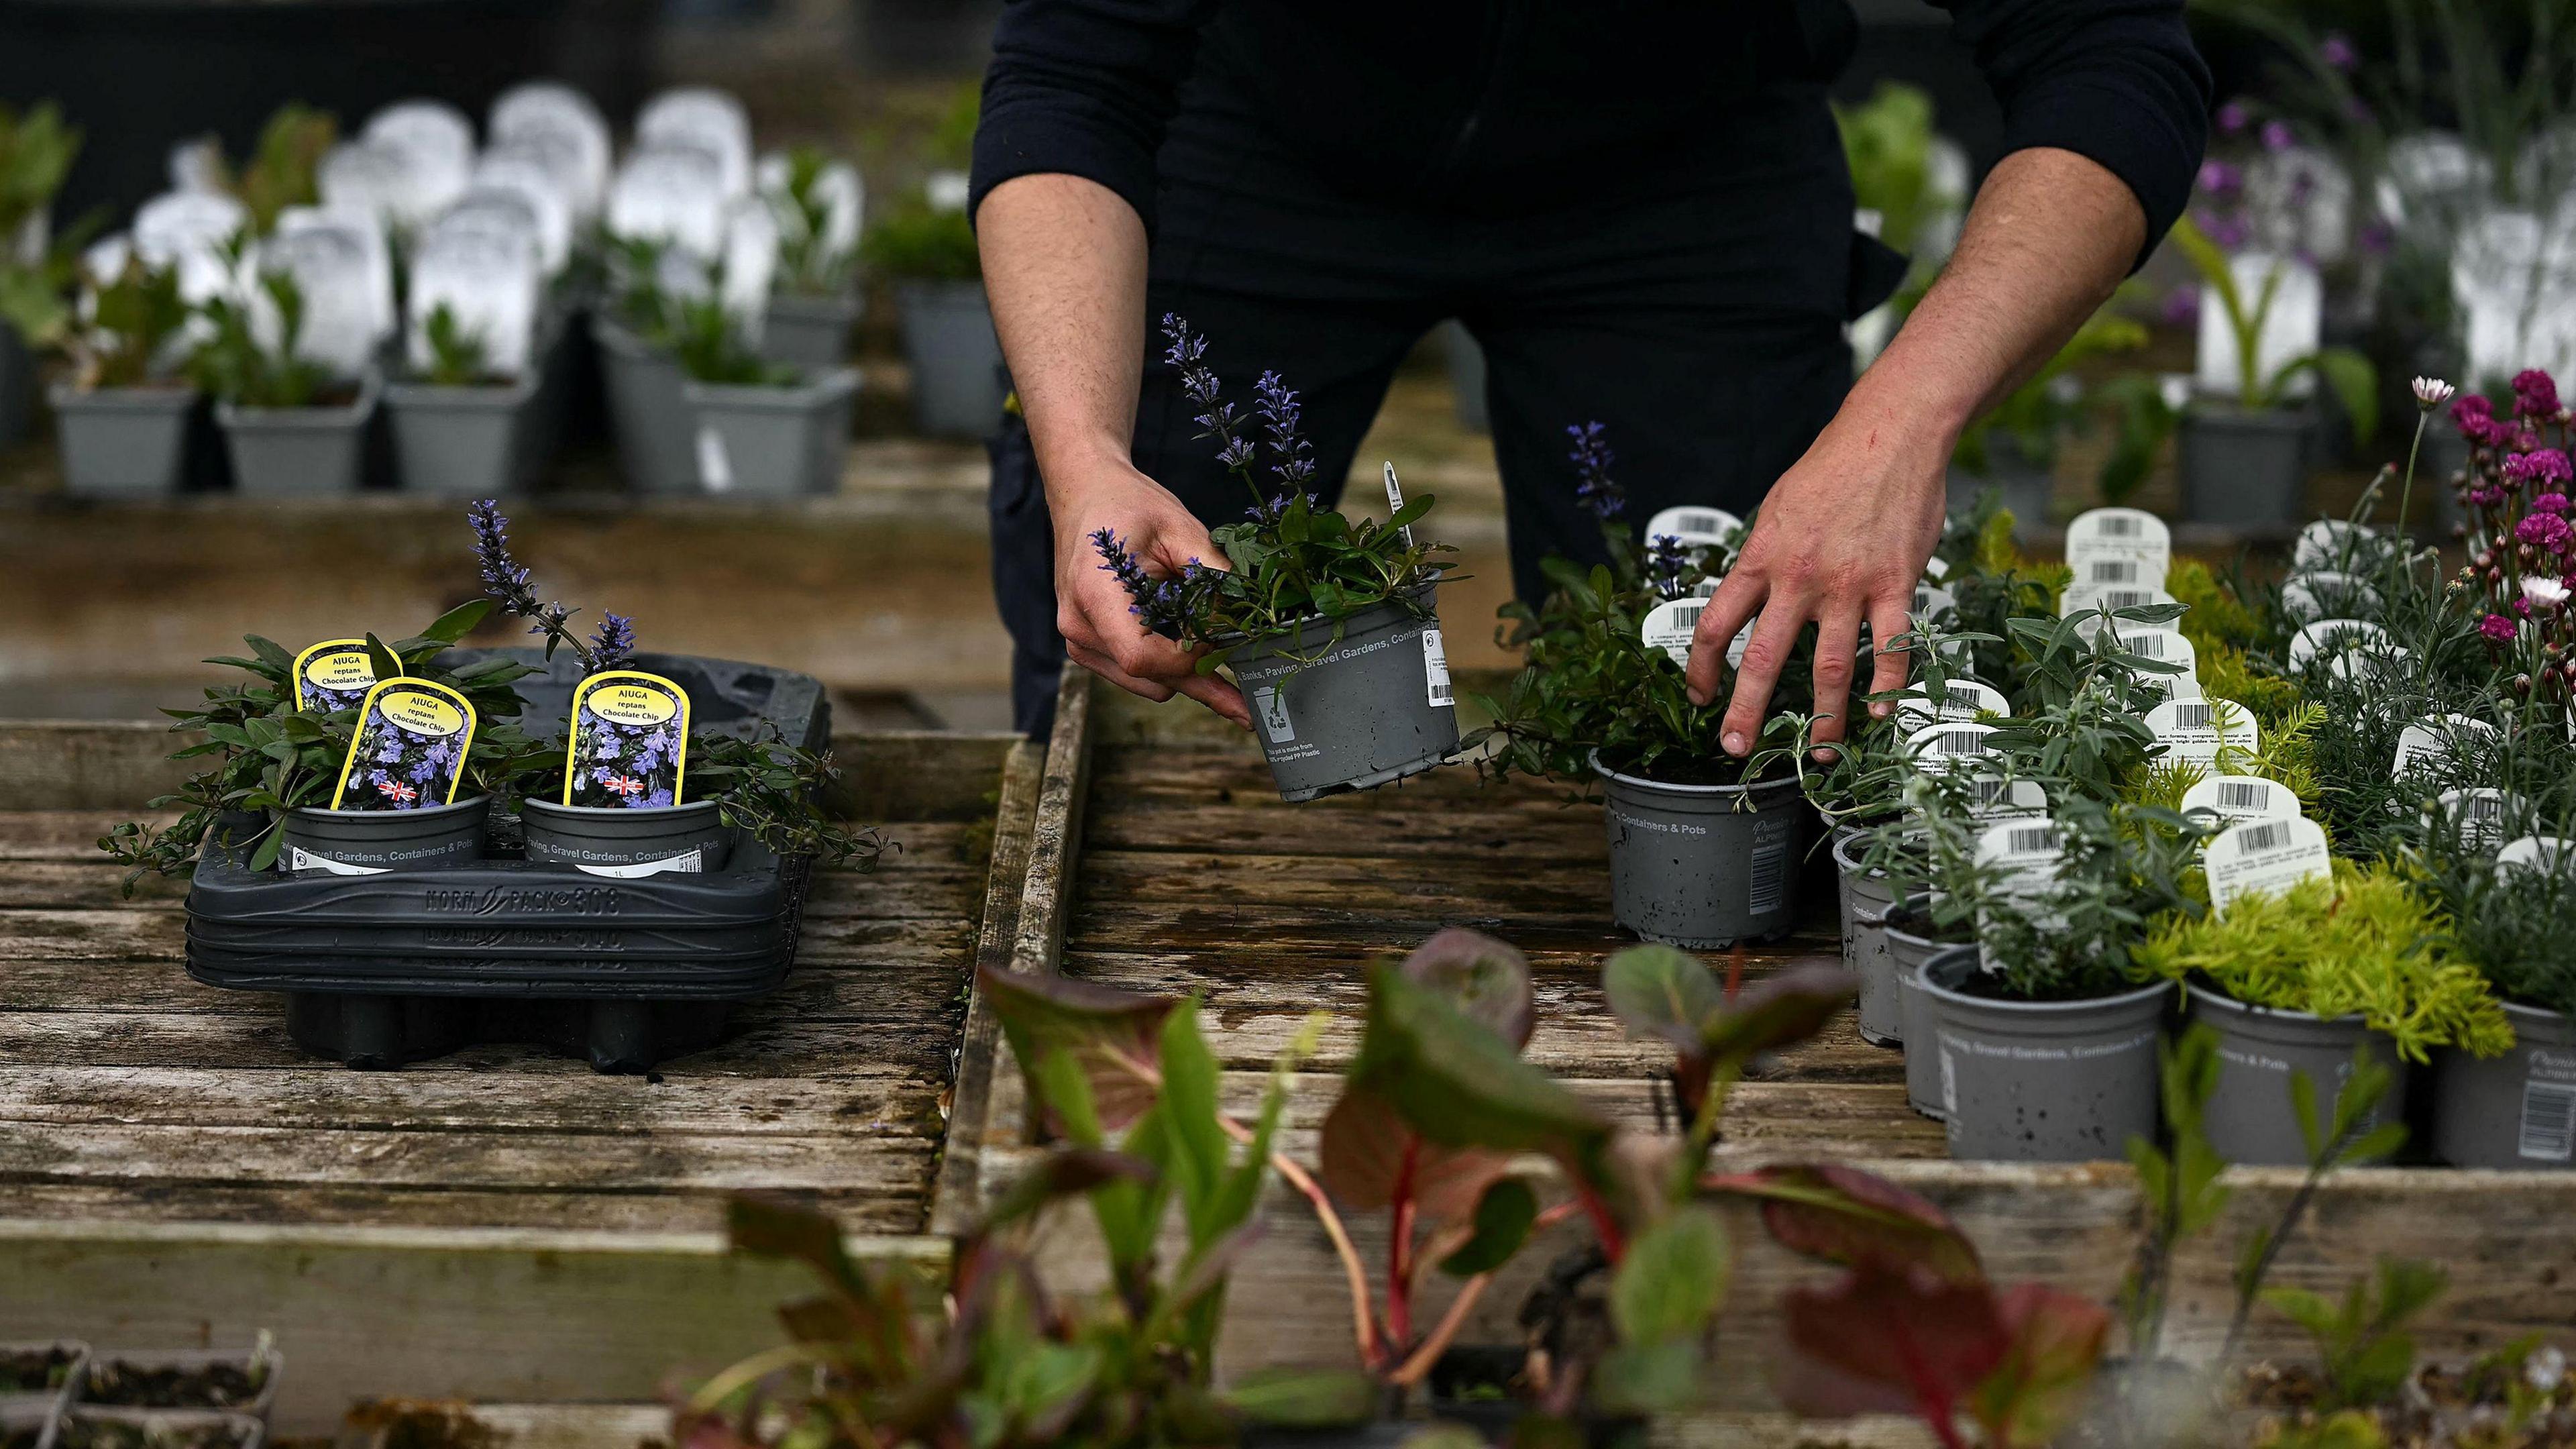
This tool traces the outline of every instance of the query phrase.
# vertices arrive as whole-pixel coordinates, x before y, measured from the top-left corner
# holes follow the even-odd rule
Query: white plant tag
[[[2499,873],[2517,868],[2565,874],[2576,873],[2576,841],[2550,835],[2527,835],[2508,842],[2497,850],[2496,863]]]
[[[2327,672],[2335,678],[2347,680],[2379,674],[2413,658],[2412,650],[2393,643],[2363,643],[2334,654],[2327,661]]]
[[[1956,599],[1951,590],[1937,585],[1918,583],[1914,591],[1911,606],[1911,618],[1916,621],[1935,620],[1945,615],[1955,615]]]
[[[2347,573],[2319,571],[2294,576],[2283,583],[2282,601],[2284,613],[2304,625],[2328,618],[2347,617],[2353,612],[2378,613],[2384,604],[2375,587]]]
[[[337,875],[356,876],[386,873],[386,869],[351,864],[307,851],[302,846],[286,846],[284,865],[289,872],[316,869]]]
[[[712,425],[701,424],[695,435],[695,451],[699,477],[706,490],[712,493],[723,493],[730,490],[734,482],[727,451],[722,434]]]
[[[1391,515],[1404,509],[1404,501],[1396,471],[1390,461],[1383,464],[1383,480]],[[1407,524],[1401,527],[1400,532],[1409,547],[1415,542],[1411,527]]]
[[[2153,514],[2131,508],[2100,508],[2086,511],[2069,522],[2066,538],[2066,558],[2081,580],[2090,564],[2100,559],[2129,559],[2141,562],[2147,578],[2160,584],[2170,566],[2171,550],[2170,529]]]
[[[1715,596],[1721,585],[1723,579],[1713,576],[1704,578],[1694,585],[1692,597],[1704,600]]]
[[[1641,628],[1641,639],[1648,648],[1660,648],[1678,665],[1687,666],[1691,641],[1699,618],[1707,606],[1706,600],[1694,599],[1667,600],[1648,612]]]
[[[2481,849],[2499,848],[2505,840],[2506,817],[2522,803],[2517,796],[2490,786],[2446,790],[2437,795],[2426,815],[2428,827],[2445,820],[2456,824],[2462,843]]]
[[[1422,633],[1422,645],[1427,686],[1428,703],[1434,707],[1454,707],[1454,692],[1445,657],[1445,644],[1440,629],[1427,626]]]
[[[693,848],[680,854],[656,860],[622,865],[598,865],[576,864],[574,868],[596,876],[615,878],[640,878],[666,873],[701,874],[705,868],[702,848]]]
[[[2024,903],[2044,901],[2052,892],[2066,856],[2064,834],[2056,822],[2043,818],[2004,820],[1985,830],[1978,838],[1975,857],[1980,867],[1993,869],[1999,874],[1999,894],[2008,899]],[[2025,910],[2021,912],[2029,923],[2044,930],[2062,926],[2062,914],[2056,910]],[[1980,950],[1981,965],[1990,972],[2002,969],[1990,951]],[[1980,937],[1988,936],[1981,916]]]
[[[1975,720],[1982,714],[2009,716],[2010,706],[1999,690],[1978,680],[1954,677],[1946,681],[1942,700],[1936,708],[1924,686],[1916,684],[1896,700],[1896,715],[1902,729],[1916,730],[1938,723]]]
[[[2229,827],[2207,842],[2204,859],[2213,908],[2222,918],[2233,901],[2247,894],[2268,895],[2280,893],[2304,881],[2332,879],[2328,848],[2323,828],[2302,816],[2284,816],[2243,822]]]
[[[1742,520],[1726,510],[1703,506],[1685,505],[1661,510],[1648,521],[1644,536],[1649,540],[1659,536],[1672,536],[1689,546],[1725,546],[1743,527]]]
[[[1927,559],[1923,573],[1923,579],[1937,583],[1944,581],[1950,571],[1950,565],[1936,555]]]
[[[1996,821],[2043,816],[2049,811],[2046,791],[2037,781],[2023,778],[2009,780],[1992,773],[1981,773],[1971,778],[1971,816],[1979,820]]]
[[[1908,752],[1927,773],[1943,773],[1978,766],[1992,756],[1985,738],[1995,732],[1996,726],[1969,721],[1935,723],[1907,735]]]
[[[2170,699],[2149,711],[2146,725],[2166,750],[2168,759],[2183,759],[2205,769],[2215,766],[2222,751],[2252,753],[2259,751],[2259,727],[2252,714],[2237,703],[2220,698],[2205,697],[2194,699]]]
[[[2375,550],[2380,540],[2374,530],[2341,519],[2321,518],[2302,527],[2294,548],[2293,568],[2296,573],[2330,569],[2349,561],[2358,553]]]
[[[2391,769],[2391,779],[2402,779],[2411,773],[2454,756],[2463,735],[2475,735],[2488,740],[2498,739],[2499,731],[2491,724],[2468,716],[2449,714],[2430,721],[2409,725],[2400,733]]]
[[[2297,817],[2301,814],[2296,794],[2276,782],[2260,777],[2244,775],[2215,775],[2200,781],[2187,790],[2180,805],[2184,815],[2197,810],[2209,810],[2230,825],[2250,820]]]
[[[2070,618],[2108,608],[2115,611],[2178,603],[2169,592],[2157,586],[2078,583],[2070,586],[2062,596],[2060,618]]]
[[[2295,669],[2302,668],[2320,656],[2361,647],[2394,644],[2384,627],[2368,621],[2338,618],[2315,621],[2303,626],[2292,639],[2287,650],[2288,663]]]

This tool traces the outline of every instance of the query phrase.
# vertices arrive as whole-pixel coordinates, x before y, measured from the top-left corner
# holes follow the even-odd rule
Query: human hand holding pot
[[[1104,529],[1157,576],[1173,576],[1194,560],[1220,570],[1230,566],[1206,529],[1174,495],[1122,460],[1074,481],[1050,480],[1059,629],[1071,659],[1131,693],[1158,703],[1184,693],[1248,731],[1251,718],[1238,690],[1220,676],[1198,673],[1198,654],[1145,629],[1133,613],[1130,596],[1115,576],[1103,568],[1093,540]]]

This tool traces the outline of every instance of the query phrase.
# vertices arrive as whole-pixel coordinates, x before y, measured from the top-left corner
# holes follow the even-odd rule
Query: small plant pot
[[[77,1407],[65,1414],[43,1449],[126,1449],[139,1443],[153,1449],[264,1449],[268,1427],[263,1419],[244,1414],[213,1411],[165,1410],[129,1410]]]
[[[1856,1026],[1863,1039],[1878,1046],[1899,1046],[1903,1040],[1901,993],[1895,975],[1895,964],[1887,943],[1885,914],[1895,898],[1886,873],[1862,867],[1865,837],[1851,833],[1835,840],[1832,854],[1838,869],[1843,963],[1860,980]]]
[[[253,497],[334,496],[356,492],[362,479],[367,428],[378,404],[378,387],[372,376],[363,382],[356,400],[342,406],[299,408],[249,408],[218,402],[215,419],[224,434],[238,492]]]
[[[1932,1033],[1929,999],[1921,983],[1921,969],[1933,958],[1964,943],[1941,940],[1919,932],[1930,928],[1922,907],[1909,904],[1891,906],[1882,927],[1900,992],[1900,1036],[1905,1042],[1905,1078],[1909,1106],[1919,1114],[1936,1121],[1945,1119],[1939,1052]]]
[[[1427,617],[1391,601],[1338,621],[1308,619],[1277,635],[1236,645],[1228,658],[1283,800],[1298,803],[1334,793],[1368,789],[1437,767],[1458,748],[1459,734],[1443,654],[1425,635],[1439,628],[1427,594],[1420,599]]]
[[[613,320],[594,315],[591,328],[599,350],[608,411],[622,471],[634,491],[658,495],[692,494],[699,490],[694,418],[684,396],[685,374],[673,354],[650,345]]]
[[[499,496],[519,489],[531,457],[524,437],[539,383],[533,372],[511,385],[494,387],[453,387],[414,383],[391,384],[385,390],[385,404],[390,420],[401,487],[408,491],[435,496],[475,498]]]
[[[828,496],[837,492],[849,437],[851,400],[860,384],[856,370],[843,367],[820,373],[797,387],[720,386],[690,381],[683,394],[697,421],[702,480],[710,492],[756,497]]]
[[[185,472],[187,439],[199,394],[183,386],[110,388],[81,391],[59,384],[48,393],[56,417],[64,490],[73,496],[107,498],[159,497],[177,493]]]
[[[487,794],[441,806],[399,811],[357,811],[303,808],[287,811],[278,866],[284,870],[319,869],[346,874],[371,874],[389,870],[448,869],[481,861],[491,800]]]
[[[1938,1054],[1943,1111],[1954,1159],[2055,1162],[2120,1159],[2132,1137],[2154,1137],[2159,1108],[2157,1045],[2173,990],[2165,982],[2091,1000],[2050,1002],[2008,1000],[1968,994],[1962,988],[1982,969],[1976,947],[1955,947],[1936,956],[1918,972],[1926,999],[1930,1044]]]
[[[2402,1116],[2407,1067],[2385,1037],[2370,1031],[2359,1015],[2327,1020],[2305,1013],[2252,1007],[2195,984],[2186,987],[2191,1016],[2217,1032],[2218,1077],[2204,1116],[2204,1129],[2213,1148],[2229,1163],[2262,1166],[2304,1166],[2309,1159],[2289,1088],[2295,1072],[2304,1072],[2313,1081],[2321,1127],[2330,1116],[2358,1048],[2367,1043],[2372,1055],[2395,1073],[2395,1087],[2377,1109],[2370,1125]]]
[[[637,876],[664,872],[711,873],[723,869],[731,858],[733,830],[723,822],[719,803],[710,799],[668,807],[626,808],[573,807],[535,799],[523,802],[522,817],[529,860],[570,865],[596,875]]]
[[[1613,922],[1647,940],[1693,949],[1717,948],[1784,936],[1796,922],[1798,859],[1806,822],[1804,799],[1795,778],[1732,786],[1674,785],[1613,772],[1596,759],[1592,763],[1605,782]]]
[[[0,1368],[10,1371],[0,1382],[0,1414],[21,1415],[32,1412],[40,1421],[64,1401],[75,1380],[85,1369],[90,1350],[82,1341],[66,1340],[0,1343]],[[9,1387],[22,1379],[35,1382],[35,1387]]]
[[[2508,1169],[2567,1169],[2576,1165],[2576,1017],[2507,1002],[2502,1005],[2514,1029],[2515,1045],[2501,1056],[2483,1060],[2451,1047],[2437,1052],[2434,1067],[2431,1148],[2440,1160],[2458,1167]]]
[[[2299,523],[2309,516],[2305,495],[2311,424],[2306,412],[2253,411],[2207,403],[2196,405],[2182,420],[2179,448],[2180,489],[2184,516],[2192,521],[2236,528],[2261,528]]]
[[[850,333],[861,314],[861,302],[855,294],[831,295],[775,294],[768,300],[759,351],[766,360],[812,373],[841,367],[848,361]]]
[[[131,1415],[233,1415],[265,1424],[275,1399],[282,1370],[282,1357],[265,1341],[253,1351],[94,1349],[71,1394],[70,1405],[76,1412]]]
[[[1002,356],[981,282],[910,281],[896,286],[904,349],[909,366],[915,424],[924,435],[979,439],[994,433],[999,424],[1006,391],[1002,378]]]

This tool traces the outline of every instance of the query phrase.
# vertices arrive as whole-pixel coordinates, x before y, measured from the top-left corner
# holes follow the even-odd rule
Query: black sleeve
[[[2184,0],[1935,0],[1951,11],[1958,39],[1970,46],[2004,110],[2006,152],[2039,147],[2063,148],[2094,160],[2122,179],[2139,199],[2149,223],[2146,251],[2151,253],[2187,206],[2207,138],[2212,80],[2186,29]]]
[[[1099,182],[1127,201],[1152,230],[1156,155],[1196,49],[1199,29],[1215,0],[1009,0],[996,27],[974,146],[970,207],[977,207],[992,188],[1019,175],[1063,172]]]

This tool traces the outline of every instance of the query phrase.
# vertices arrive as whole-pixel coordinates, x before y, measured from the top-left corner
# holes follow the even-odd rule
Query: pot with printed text
[[[1297,803],[1334,793],[1372,788],[1438,767],[1459,747],[1456,711],[1433,594],[1429,590],[1337,620],[1308,618],[1279,633],[1235,645],[1226,656],[1283,799]]]
[[[2060,1001],[2011,998],[1994,989],[1977,947],[1957,947],[1937,954],[1919,969],[1926,1040],[1908,1040],[1909,1054],[1929,1050],[1937,1064],[1941,1110],[1953,1159],[2058,1162],[2122,1159],[2131,1137],[2152,1138],[2158,1121],[2158,1046],[2173,987],[2165,982],[2100,997]]]
[[[1792,929],[1796,918],[1798,871],[1812,817],[1796,778],[1786,777],[1743,785],[1672,784],[1622,772],[1595,756],[1594,767],[1604,781],[1614,923],[1645,939],[1692,949],[1708,949],[1779,938]]]
[[[2432,1150],[2440,1160],[2458,1167],[2535,1170],[2576,1168],[2576,1017],[2507,1001],[2501,1004],[2514,1029],[2514,1045],[2500,1056],[2483,1060],[2457,1048],[2441,1048],[2434,1058]]]

